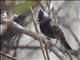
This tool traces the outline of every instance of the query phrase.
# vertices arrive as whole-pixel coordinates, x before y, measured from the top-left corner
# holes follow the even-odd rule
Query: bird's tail
[[[59,38],[61,43],[63,44],[66,49],[68,49],[72,50],[72,49],[69,44],[68,44],[62,31],[58,33]]]
[[[65,39],[65,37],[61,37],[60,40],[62,44],[63,44],[66,49],[68,49],[72,50],[72,49]]]

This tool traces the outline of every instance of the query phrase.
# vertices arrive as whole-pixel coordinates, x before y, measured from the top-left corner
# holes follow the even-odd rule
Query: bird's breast
[[[53,32],[48,24],[41,24],[40,27],[41,32],[45,35],[51,37],[54,35]]]

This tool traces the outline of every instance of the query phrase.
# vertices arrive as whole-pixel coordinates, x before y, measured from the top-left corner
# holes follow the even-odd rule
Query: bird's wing
[[[55,35],[60,35],[64,36],[63,32],[62,31],[58,26],[54,25],[53,25],[51,27],[50,25],[52,32],[53,30],[53,33],[57,34]]]
[[[71,48],[65,39],[64,33],[63,32],[58,26],[54,25],[50,26],[53,31],[54,34],[55,32],[56,39],[57,37],[60,41],[65,47],[65,48],[70,49],[71,49]]]

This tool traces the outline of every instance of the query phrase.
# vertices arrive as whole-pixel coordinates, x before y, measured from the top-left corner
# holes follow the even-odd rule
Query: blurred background
[[[55,15],[56,21],[55,23],[61,28],[64,33],[66,40],[69,44],[73,50],[79,50],[80,48],[80,1],[66,1],[62,0],[64,1],[41,1],[41,2],[44,7],[46,11],[49,11],[49,8],[54,7],[54,11]],[[1,41],[0,39],[1,43],[1,50],[11,55],[12,56],[13,56],[20,60],[44,60],[44,58],[40,47],[40,43],[31,37],[27,35],[14,31],[12,28],[8,28],[5,24],[1,24],[0,22],[0,33]],[[3,0],[5,1],[0,1],[1,3],[1,9],[0,7],[1,11],[0,14],[6,15],[5,14],[5,12],[6,10],[9,17],[14,17],[12,16],[16,17],[20,15],[21,14],[26,13],[26,15],[25,19],[21,19],[20,21],[20,19],[16,20],[15,21],[26,28],[26,27],[30,29],[32,31],[36,33],[35,27],[32,20],[33,19],[31,13],[30,7],[34,8],[33,9],[36,20],[39,18],[37,18],[38,12],[41,8],[39,3],[37,2],[39,1],[23,0],[14,0],[16,1],[10,0],[11,1],[7,0]],[[50,58],[50,60],[59,60],[59,59],[54,53],[50,52],[49,54]],[[12,60],[6,57],[1,55],[1,59],[4,60]],[[54,14],[52,13],[50,13],[50,17],[52,18],[53,17],[53,22],[54,20]],[[77,60],[77,58],[75,56],[71,55],[73,60]],[[59,47],[61,47],[59,41],[56,45]],[[56,40],[52,40],[53,44],[55,44]],[[39,26],[39,24],[37,21],[37,25]],[[70,60],[68,56],[67,59],[68,60]],[[40,33],[42,34],[41,31]],[[50,7],[49,5],[50,3]]]

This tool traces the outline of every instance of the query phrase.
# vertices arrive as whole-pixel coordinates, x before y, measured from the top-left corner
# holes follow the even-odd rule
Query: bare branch
[[[31,46],[25,45],[27,46],[17,46],[19,47],[13,46],[12,48],[13,50],[17,48],[18,49],[41,49],[41,47],[39,46]]]
[[[45,60],[47,60],[45,53],[44,46],[43,48],[43,43],[39,33],[39,31],[37,27],[36,20],[34,16],[32,8],[30,6],[31,10],[33,19],[33,21],[37,34],[39,37],[40,38],[39,41],[42,51],[43,55]]]
[[[44,7],[41,2],[41,0],[38,0],[38,2],[41,8],[45,11],[46,11]]]
[[[0,55],[6,56],[7,57],[13,60],[18,60],[14,57],[12,57],[12,56],[1,51],[0,50]]]

